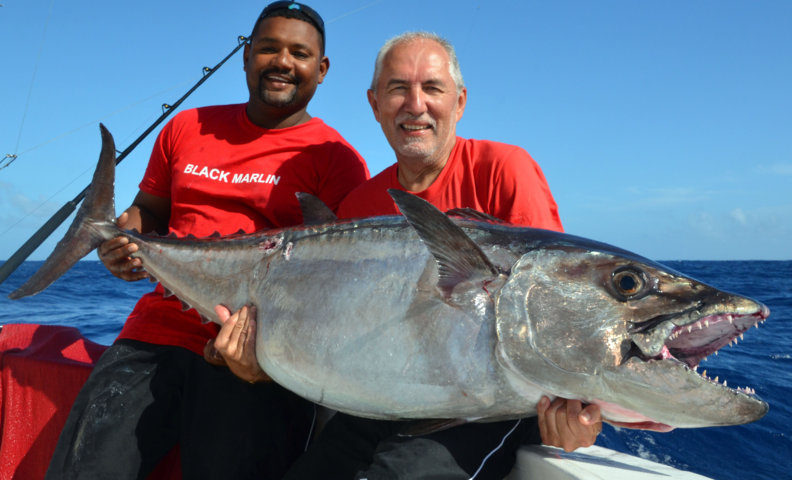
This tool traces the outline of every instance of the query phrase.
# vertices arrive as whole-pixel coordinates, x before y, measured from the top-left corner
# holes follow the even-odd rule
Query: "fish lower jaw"
[[[699,379],[742,395],[755,396],[754,389],[747,387],[729,388],[725,379],[722,383],[717,375],[714,379],[707,376],[706,370],[699,372],[699,364],[713,353],[717,355],[719,350],[727,345],[735,345],[743,338],[744,332],[753,327],[757,328],[767,317],[769,312],[763,304],[760,309],[753,313],[747,314],[724,313],[709,315],[684,325],[674,327],[657,355],[648,356],[635,347],[631,352],[631,356],[635,356],[645,362],[671,362],[686,370]]]
[[[655,421],[637,412],[625,408],[616,404],[599,400],[595,400],[590,403],[597,404],[600,408],[604,421],[616,427],[661,432],[668,432],[674,429],[675,427]]]
[[[703,369],[700,373],[698,364],[691,365],[673,356],[665,345],[662,351],[658,358],[647,360],[650,361],[671,362],[680,368],[683,368],[688,374],[693,376],[700,381],[706,381],[711,385],[720,387],[732,392],[757,398],[755,390],[750,387],[729,387],[725,379],[721,382],[718,375],[711,379],[707,374],[707,370]]]

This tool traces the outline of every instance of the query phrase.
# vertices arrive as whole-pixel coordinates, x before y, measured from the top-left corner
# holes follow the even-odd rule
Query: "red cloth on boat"
[[[76,328],[30,324],[7,324],[0,331],[0,479],[38,479],[43,478],[62,428],[77,394],[89,375],[94,364],[107,347],[85,339]],[[177,450],[173,450],[148,478],[162,480],[181,477]]]

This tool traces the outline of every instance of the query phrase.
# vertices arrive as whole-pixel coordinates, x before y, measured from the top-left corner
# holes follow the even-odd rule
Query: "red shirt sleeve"
[[[139,185],[140,191],[164,198],[171,198],[171,192],[170,188],[172,181],[169,150],[169,140],[173,127],[173,122],[175,119],[167,123],[157,137],[144,176]]]
[[[545,178],[539,166],[527,152],[521,148],[514,146],[491,163],[493,170],[491,174],[492,187],[489,193],[488,213],[509,223],[557,231],[563,231],[556,203]]]

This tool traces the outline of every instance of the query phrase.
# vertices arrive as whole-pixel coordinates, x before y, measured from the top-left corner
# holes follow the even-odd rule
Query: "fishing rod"
[[[51,235],[54,230],[60,226],[76,208],[79,203],[85,196],[89,188],[87,185],[77,196],[62,207],[10,257],[0,268],[0,283],[4,282],[27,258],[37,248]],[[116,166],[191,94],[241,48],[246,44],[247,37],[239,35],[237,46],[213,68],[203,67],[203,77],[172,105],[163,104],[163,112],[157,120],[153,123],[116,158]]]

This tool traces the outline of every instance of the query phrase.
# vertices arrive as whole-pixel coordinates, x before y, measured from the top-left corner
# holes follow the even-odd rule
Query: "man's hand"
[[[216,305],[215,310],[223,324],[216,338],[207,342],[204,351],[204,358],[210,363],[217,365],[227,365],[236,376],[251,383],[263,381],[271,381],[270,377],[262,370],[257,361],[255,351],[256,326],[255,317],[255,306],[244,307],[232,315],[228,309],[221,305]]]
[[[107,269],[115,276],[127,281],[136,281],[148,277],[147,272],[142,269],[142,261],[138,258],[131,258],[130,255],[134,252],[138,250],[138,246],[130,241],[126,236],[118,236],[102,243],[98,249],[98,256]],[[118,217],[116,224],[120,227],[124,229],[129,219],[129,214],[125,212]]]
[[[593,445],[602,428],[601,414],[598,405],[589,405],[584,408],[579,400],[572,400],[557,398],[551,402],[547,397],[542,397],[537,407],[539,428],[543,444],[562,448],[569,453],[580,447],[585,447]]]

